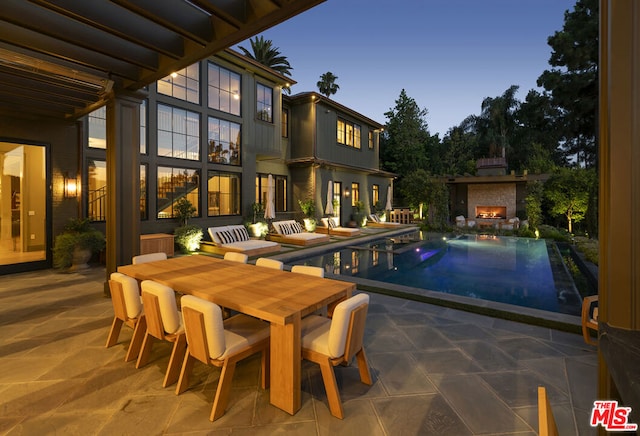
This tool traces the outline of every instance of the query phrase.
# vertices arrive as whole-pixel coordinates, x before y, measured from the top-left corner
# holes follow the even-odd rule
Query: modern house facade
[[[138,107],[139,128],[133,127],[131,133],[139,132],[138,175],[138,200],[140,234],[172,233],[177,225],[174,208],[179,199],[186,198],[196,207],[196,214],[188,223],[204,228],[214,226],[245,223],[252,219],[253,203],[266,203],[268,175],[274,178],[276,217],[282,219],[301,218],[298,200],[313,199],[317,205],[317,217],[322,216],[327,199],[328,181],[332,183],[334,214],[347,223],[357,202],[365,204],[367,210],[384,199],[394,175],[379,170],[379,137],[382,125],[340,104],[313,92],[284,97],[282,90],[296,82],[231,49],[225,50],[148,85]],[[56,181],[60,199],[52,216],[55,227],[33,229],[33,218],[46,216],[39,208],[49,204],[53,208],[52,200],[44,201],[45,181],[36,178],[47,166],[38,146],[19,145],[25,168],[36,165],[40,171],[25,172],[23,181],[16,183],[17,176],[4,175],[16,188],[11,211],[20,210],[17,220],[24,224],[4,250],[14,254],[37,253],[37,258],[14,264],[10,259],[3,264],[5,271],[44,268],[51,265],[47,256],[54,238],[69,217],[89,217],[96,228],[106,231],[108,205],[107,109],[103,105],[69,127],[78,136],[64,139],[54,155],[61,157],[61,179]],[[3,158],[7,169],[16,165],[9,142]],[[23,189],[38,184],[43,186],[38,189]],[[1,234],[8,235],[11,229],[5,229]]]

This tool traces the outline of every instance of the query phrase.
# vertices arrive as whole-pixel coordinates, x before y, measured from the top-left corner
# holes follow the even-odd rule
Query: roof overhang
[[[141,0],[3,0],[0,10],[0,115],[31,118],[47,117],[61,119],[76,119],[96,107],[113,93],[135,91],[174,72],[226,49],[310,8],[326,0],[177,0],[173,1]]]
[[[550,176],[550,174],[530,174],[524,173],[522,174],[494,175],[479,176],[467,175],[462,176],[460,175],[445,175],[440,177],[440,180],[448,184],[481,184],[504,183],[525,183],[533,181],[538,181],[545,182]]]
[[[393,173],[377,169],[365,168],[337,163],[315,158],[310,157],[306,158],[290,159],[285,161],[286,165],[292,167],[304,167],[315,166],[329,169],[344,170],[352,172],[394,179],[398,177],[398,174]]]

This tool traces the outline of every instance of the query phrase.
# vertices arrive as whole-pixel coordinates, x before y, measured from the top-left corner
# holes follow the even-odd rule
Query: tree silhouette
[[[317,83],[317,85],[319,92],[327,97],[334,94],[338,91],[339,87],[335,82],[338,77],[334,75],[334,74],[330,72],[326,72],[320,76],[320,79]]]
[[[291,76],[291,72],[292,68],[286,57],[281,54],[278,47],[274,47],[272,40],[266,40],[261,36],[250,39],[252,52],[250,52],[242,46],[238,46],[244,55],[286,76]],[[285,92],[290,93],[290,88],[286,86]]]

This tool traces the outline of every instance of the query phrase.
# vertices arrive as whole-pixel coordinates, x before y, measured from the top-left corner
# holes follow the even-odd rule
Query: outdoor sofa
[[[269,236],[269,240],[276,242],[304,246],[331,241],[328,235],[312,232],[306,232],[301,224],[294,220],[286,220],[284,221],[277,221],[272,223],[275,233],[271,233]]]
[[[337,217],[331,217],[329,218],[322,218],[320,222],[323,224],[316,227],[316,232],[326,234],[340,236],[346,236],[348,237],[360,235],[361,233],[360,229],[356,228],[349,228],[340,226]]]
[[[207,248],[206,244],[200,248],[206,251],[223,255],[227,252],[238,252],[253,256],[280,251],[281,247],[278,242],[250,238],[248,231],[243,225],[230,225],[226,226],[209,227],[208,232],[214,246]]]

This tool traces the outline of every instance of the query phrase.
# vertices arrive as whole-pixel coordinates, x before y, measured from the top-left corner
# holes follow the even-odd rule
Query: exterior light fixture
[[[77,179],[69,177],[68,173],[63,174],[63,180],[64,198],[77,198],[78,188]]]

